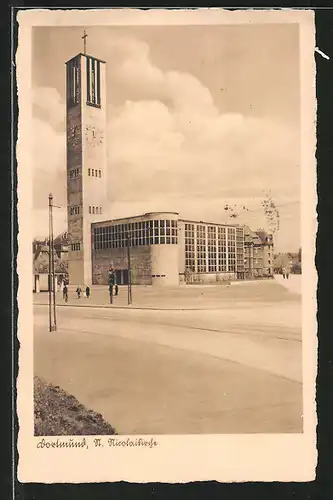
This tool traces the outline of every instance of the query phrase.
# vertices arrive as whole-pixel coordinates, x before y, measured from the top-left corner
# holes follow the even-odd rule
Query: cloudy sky
[[[280,215],[280,228],[275,237],[277,250],[297,250],[300,244],[300,148],[299,53],[297,25],[250,25],[227,26],[119,27],[87,28],[87,52],[107,61],[108,123],[108,217],[116,218],[157,210],[178,211],[182,217],[217,222],[248,223],[253,229],[270,227],[261,204],[268,196],[273,199]],[[65,207],[56,211],[55,231],[66,230],[65,61],[83,51],[82,28],[49,28],[33,28],[33,64],[34,204],[35,237],[47,236],[48,229],[47,214],[48,192],[52,191],[57,205]],[[230,213],[238,214],[236,218],[230,219]],[[225,211],[226,203],[232,210]]]

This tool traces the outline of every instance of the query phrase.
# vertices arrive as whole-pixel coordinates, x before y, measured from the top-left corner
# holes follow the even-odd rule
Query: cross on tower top
[[[83,34],[82,38],[84,41],[84,54],[86,54],[86,39],[88,35],[87,34],[85,30],[84,31],[84,36]]]

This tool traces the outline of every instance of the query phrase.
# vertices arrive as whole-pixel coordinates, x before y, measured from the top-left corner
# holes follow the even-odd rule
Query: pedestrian
[[[282,269],[283,279],[285,279],[285,269],[284,268]]]
[[[289,279],[289,270],[287,270],[286,273],[286,279]]]
[[[86,298],[89,298],[90,296],[90,289],[88,285],[86,288]]]
[[[68,289],[66,285],[63,288],[63,297],[66,303],[68,300]]]
[[[115,273],[114,269],[110,266],[108,273],[108,281],[109,287],[110,303],[114,302],[113,301],[113,288],[115,284]]]
[[[81,289],[79,285],[76,290],[78,300],[79,298],[80,300],[82,290]]]
[[[109,285],[109,290],[110,302],[112,305],[113,301],[113,285],[111,282]]]

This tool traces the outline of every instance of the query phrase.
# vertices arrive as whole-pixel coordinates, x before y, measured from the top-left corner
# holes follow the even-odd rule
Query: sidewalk
[[[276,282],[285,288],[290,292],[292,293],[301,294],[302,292],[302,275],[298,275],[290,274],[288,279],[286,278],[284,279],[282,275],[276,275],[275,278]]]
[[[69,301],[65,303],[62,296],[62,292],[56,292],[56,302],[59,306],[82,307],[104,307],[109,308],[167,310],[212,310],[228,308],[237,300],[238,307],[251,307],[254,303],[267,304],[289,300],[295,300],[285,288],[281,286],[274,280],[256,281],[256,286],[251,282],[243,282],[241,286],[225,286],[221,285],[209,286],[182,286],[174,288],[156,288],[149,286],[132,286],[132,304],[128,306],[127,286],[119,286],[119,295],[113,297],[113,304],[110,304],[108,286],[92,286],[91,291],[91,296],[88,300],[84,295],[78,300],[74,292],[69,292]],[[48,293],[44,293],[34,294],[33,302],[37,305],[48,305]]]

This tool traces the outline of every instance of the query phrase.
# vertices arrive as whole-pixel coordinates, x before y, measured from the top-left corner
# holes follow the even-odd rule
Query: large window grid
[[[93,236],[94,240],[94,246],[95,250],[99,250],[111,248],[120,248],[127,247],[128,243],[128,235],[130,246],[141,246],[157,244],[177,244],[177,221],[171,220],[151,220],[149,221],[144,221],[111,225],[103,227],[95,227]]]
[[[190,270],[194,272],[195,270],[195,228],[194,224],[185,224],[185,268]]]
[[[218,260],[219,272],[226,272],[227,270],[227,255],[226,234],[226,228],[222,227],[218,227]]]
[[[228,228],[228,263],[229,269],[227,269],[231,272],[236,272],[236,229],[234,228]]]
[[[244,236],[243,229],[241,228],[236,228],[236,257],[237,271],[239,272],[243,272],[244,270]]]
[[[217,270],[217,265],[216,232],[216,226],[209,226],[207,227],[208,259],[208,272],[216,272]]]
[[[206,272],[207,268],[206,263],[206,227],[203,225],[197,225],[196,227],[197,239],[197,272],[200,273]]]
[[[239,263],[240,272],[244,266],[244,250],[243,233],[242,228],[232,228],[214,225],[197,224],[185,223],[185,269],[191,269],[196,272],[201,273],[232,272],[236,272]]]

